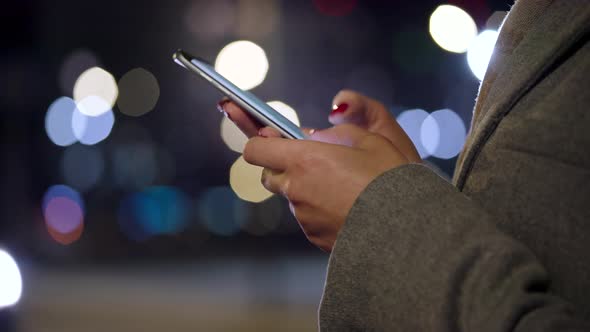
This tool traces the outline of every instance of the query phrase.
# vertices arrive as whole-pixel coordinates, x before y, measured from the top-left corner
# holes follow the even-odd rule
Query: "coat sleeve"
[[[590,331],[589,323],[576,316],[575,308],[562,299],[548,292],[549,278],[544,268],[530,251],[520,243],[496,229],[490,216],[456,188],[423,165],[411,164],[384,173],[370,184],[356,201],[338,238],[330,258],[327,279],[320,309],[320,330],[327,331],[501,331]]]

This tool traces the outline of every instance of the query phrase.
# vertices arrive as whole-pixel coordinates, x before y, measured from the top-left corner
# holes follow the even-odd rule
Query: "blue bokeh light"
[[[422,143],[421,130],[422,124],[429,114],[425,111],[421,109],[411,109],[402,112],[398,115],[397,120],[399,124],[409,137],[414,144],[421,158],[424,159],[430,155]]]
[[[76,109],[76,104],[74,100],[68,97],[60,97],[53,102],[49,107],[45,119],[45,127],[47,135],[53,143],[59,146],[67,146],[75,143],[77,139],[72,127],[72,117]]]
[[[64,197],[69,199],[73,201],[78,204],[82,211],[85,211],[84,201],[81,195],[77,191],[70,187],[66,185],[58,184],[60,185],[54,185],[48,188],[45,193],[42,202],[42,207],[44,211],[48,204],[52,199],[60,197]]]
[[[199,198],[198,205],[198,213],[202,223],[211,233],[222,236],[231,236],[237,234],[248,219],[248,210],[247,203],[239,199],[229,186],[220,186],[211,188],[203,193]]]
[[[72,117],[71,124],[75,136],[82,144],[89,145],[93,145],[100,142],[108,137],[113,127],[115,120],[113,111],[109,109],[103,113],[97,116],[89,116],[84,114],[76,107]]]
[[[172,234],[178,233],[184,229],[188,223],[189,215],[189,201],[185,194],[177,188],[165,186],[154,186],[126,197],[122,202],[119,209],[119,224],[122,231],[131,239],[137,241],[143,241],[155,235]]]

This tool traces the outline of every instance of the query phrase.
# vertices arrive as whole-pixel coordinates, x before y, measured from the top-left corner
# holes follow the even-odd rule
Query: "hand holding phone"
[[[300,128],[274,109],[251,93],[243,90],[239,88],[220,74],[208,63],[181,50],[179,50],[172,55],[175,62],[190,71],[199,75],[204,78],[229,98],[241,107],[252,116],[263,124],[279,131],[284,138],[299,139],[306,138]]]

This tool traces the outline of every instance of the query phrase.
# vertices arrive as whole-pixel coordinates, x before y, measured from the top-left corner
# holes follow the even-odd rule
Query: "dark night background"
[[[229,169],[240,154],[228,149],[219,135],[222,116],[214,108],[221,95],[207,83],[174,64],[170,56],[179,47],[212,61],[224,46],[236,40],[251,40],[267,52],[269,68],[265,81],[251,91],[265,100],[280,100],[296,109],[303,126],[325,128],[333,96],[341,89],[350,87],[383,102],[396,116],[408,109],[422,109],[431,112],[448,107],[459,115],[468,129],[479,81],[470,71],[463,54],[451,53],[440,48],[429,35],[428,20],[440,1],[311,1],[230,1],[108,1],[15,1],[3,4],[0,14],[0,157],[0,247],[11,254],[19,265],[23,280],[23,295],[18,305],[0,310],[0,330],[30,331],[175,330],[314,330],[328,256],[308,243],[289,211],[285,200],[275,196],[261,203],[243,202],[229,193]],[[160,92],[155,109],[139,118],[123,114],[114,107],[115,123],[110,135],[97,145],[64,147],[53,144],[45,131],[45,115],[52,102],[62,96],[73,97],[63,86],[64,60],[81,49],[92,54],[100,65],[118,81],[133,68],[144,68],[156,77]],[[84,202],[84,224],[80,237],[65,245],[54,239],[44,221],[42,199],[50,186],[67,183],[62,159],[67,149],[91,149],[102,156],[100,178],[90,189],[79,190]],[[181,227],[172,232],[164,232],[138,238],[121,229],[130,197],[148,188],[165,188],[160,197],[184,217]],[[154,166],[152,179],[135,185],[121,185],[113,159],[119,148],[140,142],[155,156],[150,167],[129,160],[132,173]],[[448,1],[470,13],[481,32],[495,11],[508,11],[511,0]],[[209,230],[202,210],[223,222],[238,212],[243,227],[225,236]],[[426,161],[451,176],[456,159],[429,157]],[[83,176],[88,164],[81,160],[73,168]],[[328,14],[317,7],[320,2],[337,11]],[[349,2],[351,11],[337,12]],[[207,194],[222,186],[217,196]]]

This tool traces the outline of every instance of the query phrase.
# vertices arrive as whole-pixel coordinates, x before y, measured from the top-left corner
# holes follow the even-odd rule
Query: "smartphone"
[[[251,93],[243,90],[239,88],[220,74],[209,64],[205,61],[197,57],[191,55],[181,50],[177,50],[173,55],[173,60],[182,67],[203,77],[229,98],[240,106],[251,115],[263,124],[273,128],[280,132],[283,137],[294,139],[304,139],[305,137],[300,128],[277,111]]]

